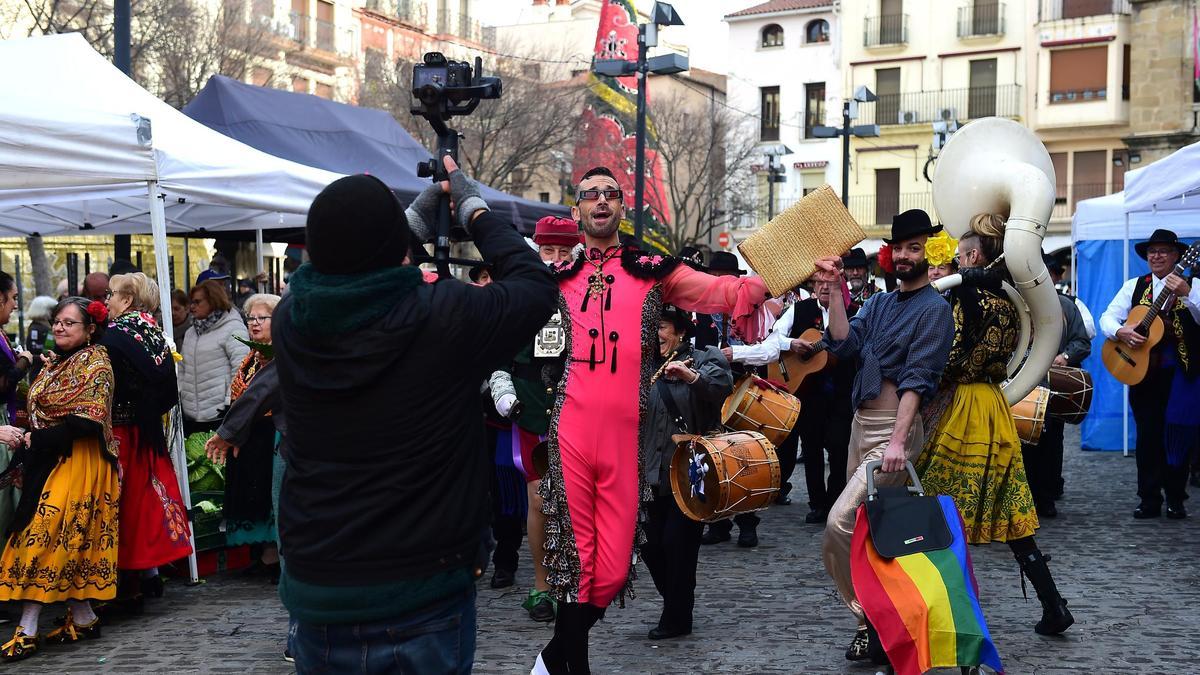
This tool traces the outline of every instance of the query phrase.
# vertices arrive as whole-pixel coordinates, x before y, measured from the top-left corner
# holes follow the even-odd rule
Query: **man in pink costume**
[[[546,524],[546,560],[548,580],[560,605],[554,637],[539,655],[532,673],[588,673],[587,633],[624,589],[629,591],[636,546],[644,538],[637,523],[640,502],[651,497],[639,465],[639,425],[646,404],[662,304],[669,303],[690,311],[731,315],[735,332],[756,332],[757,307],[769,297],[761,278],[715,277],[693,270],[672,257],[648,254],[619,243],[618,226],[624,214],[619,185],[609,169],[599,166],[583,174],[573,212],[585,234],[585,249],[575,260],[553,267],[559,280],[561,312],[567,337],[566,364],[554,404],[547,442],[549,468],[541,487]]]

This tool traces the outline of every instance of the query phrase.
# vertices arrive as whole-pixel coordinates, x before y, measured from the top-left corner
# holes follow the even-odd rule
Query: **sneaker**
[[[522,608],[526,609],[531,619],[535,621],[546,623],[554,620],[556,616],[556,604],[554,600],[548,592],[531,589],[527,598],[522,604]]]
[[[497,589],[511,587],[515,581],[515,572],[508,570],[497,568],[494,573],[490,583],[490,588]]]
[[[864,626],[857,629],[850,645],[845,652],[845,659],[852,661],[862,661],[869,658],[869,654],[868,650],[869,644],[869,636],[868,629]]]
[[[283,661],[290,663],[295,663],[295,658],[291,654],[289,649],[285,648],[283,656]]]

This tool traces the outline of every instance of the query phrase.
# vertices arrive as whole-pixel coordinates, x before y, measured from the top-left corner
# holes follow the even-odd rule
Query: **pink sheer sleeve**
[[[662,280],[664,301],[689,311],[712,314],[722,314],[730,316],[734,335],[751,343],[763,332],[764,314],[758,310],[770,296],[762,279],[757,277],[713,276],[680,264]]]

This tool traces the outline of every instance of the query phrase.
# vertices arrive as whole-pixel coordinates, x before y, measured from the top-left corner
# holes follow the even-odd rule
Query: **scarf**
[[[260,351],[253,348],[240,365],[232,381],[230,389],[230,402],[232,403],[239,399],[249,386],[254,377],[262,367],[269,363],[270,358]]]
[[[215,310],[206,317],[202,319],[193,317],[193,321],[192,326],[198,336],[202,335],[213,328],[224,317],[226,312],[222,310]]]
[[[45,429],[60,424],[70,415],[99,423],[104,430],[105,452],[115,459],[115,446],[111,433],[110,414],[114,388],[113,372],[106,350],[98,345],[90,345],[57,359],[43,368],[29,389],[28,398],[30,422],[33,429]]]
[[[160,367],[166,362],[171,361],[170,349],[162,331],[158,326],[152,315],[144,312],[130,311],[109,322],[107,331],[119,331],[134,341],[156,365]]]
[[[289,278],[289,295],[293,298],[289,316],[299,331],[307,334],[336,335],[351,332],[381,318],[396,305],[398,301],[423,283],[422,271],[414,266],[387,267],[362,273],[341,275],[319,273],[307,262],[300,266]]]

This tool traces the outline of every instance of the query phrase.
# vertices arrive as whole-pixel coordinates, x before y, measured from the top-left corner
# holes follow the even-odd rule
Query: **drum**
[[[1069,424],[1080,424],[1086,416],[1090,408],[1093,389],[1092,379],[1088,371],[1078,368],[1063,366],[1050,366],[1046,384],[1051,393],[1047,407],[1047,414],[1060,419]]]
[[[1011,407],[1012,414],[1016,425],[1018,436],[1022,442],[1031,445],[1037,445],[1043,432],[1050,392],[1047,388],[1039,386],[1033,390],[1021,401]]]
[[[721,423],[731,431],[753,431],[761,434],[776,447],[783,443],[797,421],[801,406],[799,399],[787,392],[768,385],[765,380],[752,376],[747,376],[735,384],[734,392],[724,402],[721,413]]]
[[[761,433],[738,431],[702,437],[679,443],[672,459],[670,478],[675,500],[681,511],[691,519],[702,522],[715,522],[737,514],[765,509],[775,500],[779,489],[781,474],[775,448]]]

